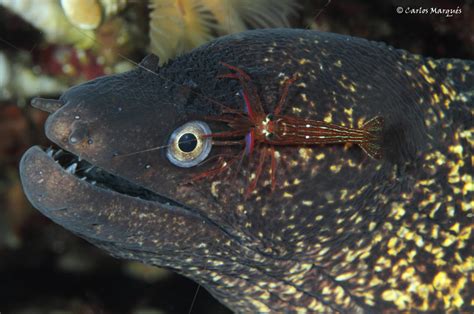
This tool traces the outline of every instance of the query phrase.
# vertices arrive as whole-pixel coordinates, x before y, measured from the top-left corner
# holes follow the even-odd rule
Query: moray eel
[[[474,290],[472,149],[473,145],[474,62],[454,59],[433,60],[364,39],[306,30],[275,29],[251,31],[219,38],[160,67],[158,57],[148,56],[134,71],[103,77],[71,88],[56,101],[36,101],[34,105],[51,113],[45,127],[47,137],[62,150],[32,147],[23,155],[20,170],[24,190],[32,204],[53,221],[115,256],[169,268],[200,283],[221,302],[236,312],[304,311],[362,313],[409,310],[472,311]],[[243,192],[254,172],[257,157],[245,158],[239,171],[231,175],[222,174],[193,183],[188,178],[214,167],[219,154],[238,156],[242,146],[212,147],[203,161],[194,165],[169,162],[173,146],[167,146],[173,134],[190,123],[201,123],[208,116],[219,116],[224,108],[244,110],[239,81],[216,78],[229,72],[220,62],[236,65],[251,76],[266,111],[270,112],[277,102],[283,82],[296,73],[301,77],[289,88],[288,103],[282,113],[350,127],[359,127],[374,116],[383,116],[382,159],[370,159],[356,146],[335,145],[298,147],[276,146],[278,166],[276,190],[271,192],[269,167],[265,165],[259,185],[247,199]],[[223,123],[207,121],[206,125],[215,133],[229,128]],[[193,151],[178,144],[178,150]]]

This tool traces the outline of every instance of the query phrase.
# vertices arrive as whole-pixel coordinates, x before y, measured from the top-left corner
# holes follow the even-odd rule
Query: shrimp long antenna
[[[117,155],[113,156],[113,158],[126,157],[142,153],[158,150],[166,148],[170,146],[171,146],[171,144],[167,144],[167,145],[158,146],[147,149],[142,150],[125,154]],[[195,139],[191,139],[189,140],[182,141],[179,143],[184,143],[191,142],[195,141]]]
[[[134,155],[136,155],[142,153],[158,150],[169,147],[171,145],[169,144],[167,145],[165,145],[151,148],[134,152],[120,155],[116,155],[112,157],[114,158],[118,158],[127,157]]]

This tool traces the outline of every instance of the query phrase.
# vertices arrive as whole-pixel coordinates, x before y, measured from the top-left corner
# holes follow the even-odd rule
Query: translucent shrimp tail
[[[362,127],[363,130],[369,132],[378,137],[380,137],[380,133],[382,132],[384,124],[384,120],[382,117],[378,116],[376,116],[365,123]]]
[[[368,121],[363,125],[362,130],[366,131],[370,134],[367,137],[367,141],[359,144],[359,145],[364,151],[368,155],[372,158],[377,159],[381,159],[382,157],[381,134],[383,129],[384,121],[382,117],[378,116]]]

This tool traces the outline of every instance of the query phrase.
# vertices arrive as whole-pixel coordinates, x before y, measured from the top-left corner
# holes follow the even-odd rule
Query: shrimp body
[[[360,128],[352,128],[315,120],[305,119],[290,115],[285,115],[281,113],[287,97],[290,85],[296,80],[296,76],[286,80],[283,85],[283,89],[278,103],[272,113],[268,114],[264,110],[258,94],[251,84],[251,77],[242,70],[234,66],[223,63],[223,65],[235,72],[219,76],[222,78],[239,79],[243,89],[241,94],[245,104],[244,112],[227,109],[223,111],[224,115],[210,118],[212,120],[224,122],[229,126],[231,130],[206,135],[216,139],[244,137],[245,148],[242,152],[249,156],[256,148],[263,146],[260,155],[255,177],[247,190],[247,195],[255,188],[268,154],[270,154],[271,164],[272,190],[276,184],[275,172],[276,168],[275,146],[306,146],[326,144],[351,143],[359,145],[371,158],[378,159],[382,157],[380,142],[383,125],[383,117],[377,116],[368,121]],[[218,173],[233,164],[226,161],[225,167],[211,170],[212,173]],[[215,141],[215,145],[241,142],[223,140],[225,141]]]
[[[375,117],[363,125],[361,129],[347,127],[315,120],[303,119],[291,116],[280,115],[274,116],[270,114],[264,120],[262,127],[256,129],[256,140],[272,145],[294,145],[292,146],[327,144],[350,143],[358,144],[370,157],[377,159],[381,158],[381,150],[378,143],[383,125],[383,118],[379,117]]]

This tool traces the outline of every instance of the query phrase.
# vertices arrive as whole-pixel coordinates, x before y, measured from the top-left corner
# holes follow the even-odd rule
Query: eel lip
[[[120,203],[122,207],[158,207],[161,211],[180,215],[195,216],[181,205],[118,177],[112,175],[72,154],[59,149],[55,150],[50,148],[45,150],[36,145],[25,152],[20,163],[20,175],[24,191],[31,204],[49,218],[70,229],[67,225],[75,227],[77,223],[82,224],[88,221],[94,224],[102,209],[109,211],[111,202],[116,204]]]
[[[20,162],[20,176],[24,192],[31,204],[46,216],[63,225],[68,224],[68,219],[62,214],[73,208],[79,208],[91,200],[97,192],[98,188],[76,177],[70,170],[64,169],[60,162],[54,158],[52,148],[45,151],[40,146],[33,146],[25,152]],[[82,219],[85,212],[76,212],[77,219]],[[101,202],[100,197],[95,200]]]
[[[215,238],[223,235],[219,228],[215,228],[206,218],[180,204],[144,189],[136,186],[110,174],[101,174],[102,169],[92,166],[91,178],[83,179],[76,175],[82,171],[78,168],[75,155],[59,150],[43,149],[35,145],[25,152],[20,163],[20,174],[24,192],[31,203],[43,214],[58,224],[89,241],[107,249],[116,256],[129,258],[133,255],[127,250],[154,252],[158,256],[170,254],[169,252],[176,249],[187,250],[207,237]],[[200,225],[201,236],[196,238],[196,243],[191,240],[189,230]],[[102,177],[103,181],[95,184],[89,181],[92,177],[97,178]],[[206,228],[202,228],[203,222],[208,223]],[[65,166],[69,162],[73,162],[70,166]]]
[[[50,156],[38,146],[34,146],[25,152],[20,162],[20,175],[24,191],[30,202],[44,214],[48,216],[53,211],[67,207],[69,201],[64,197],[70,193],[63,194],[67,191],[71,191],[76,187],[72,176],[68,176],[63,170],[61,166]],[[56,195],[63,195],[58,197]]]

